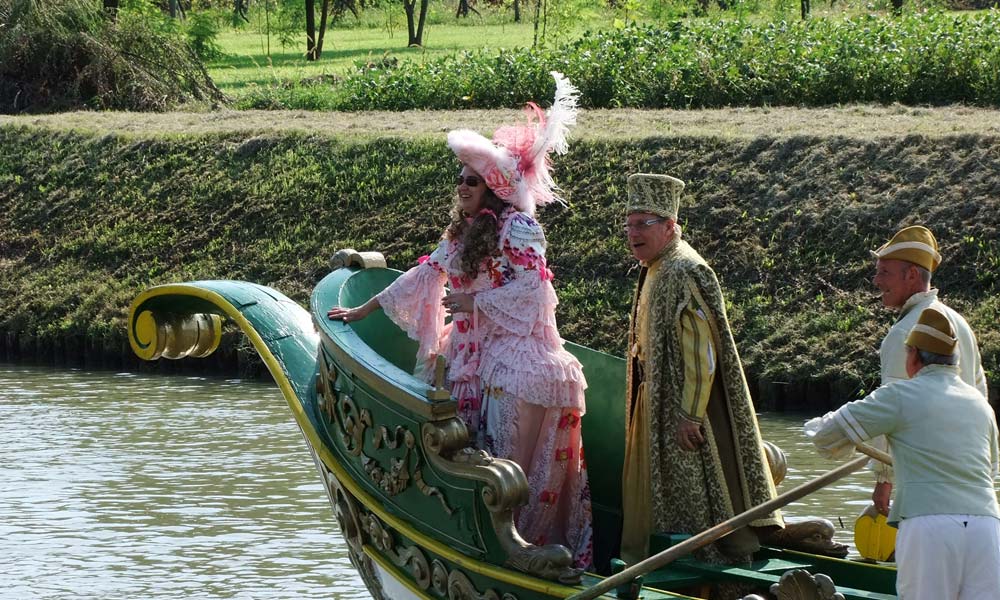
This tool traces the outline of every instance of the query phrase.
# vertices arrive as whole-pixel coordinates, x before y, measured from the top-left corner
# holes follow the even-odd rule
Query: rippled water
[[[330,507],[302,439],[277,388],[247,381],[41,369],[0,364],[0,598],[22,599],[109,598],[367,598],[367,593],[350,565]],[[871,476],[860,472],[786,509],[788,516],[825,516],[838,525],[838,539],[848,542],[855,515],[867,504],[871,491]],[[789,489],[837,465],[818,458],[800,435],[801,416],[763,415],[760,422],[764,437],[780,445],[789,457],[789,476],[779,491]]]
[[[37,369],[0,365],[0,598],[298,598],[310,597],[367,598],[364,586],[351,567],[330,507],[303,441],[278,390],[272,386],[240,381]]]
[[[787,506],[783,511],[784,515],[791,520],[808,517],[822,517],[830,520],[836,528],[835,539],[850,546],[855,557],[853,538],[853,525],[859,514],[870,504],[874,483],[873,475],[866,469],[851,474],[800,500]],[[824,459],[817,454],[813,446],[802,433],[802,423],[813,415],[803,415],[766,413],[758,416],[762,437],[778,445],[785,453],[788,465],[788,471],[785,479],[778,487],[779,494],[803,484],[841,465],[843,463]]]

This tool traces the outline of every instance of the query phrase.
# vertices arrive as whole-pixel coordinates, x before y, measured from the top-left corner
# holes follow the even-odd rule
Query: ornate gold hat
[[[951,324],[945,315],[935,308],[927,308],[920,315],[917,323],[911,330],[906,340],[906,345],[922,350],[942,355],[951,355],[955,353],[957,346],[957,340]]]
[[[684,181],[668,175],[640,173],[629,175],[627,180],[628,202],[626,214],[637,213],[649,213],[676,220],[678,215],[680,195],[685,186]]]
[[[877,258],[901,260],[915,264],[931,272],[935,271],[942,259],[938,251],[938,245],[931,231],[921,226],[911,226],[903,229],[894,235],[892,239],[873,253]]]

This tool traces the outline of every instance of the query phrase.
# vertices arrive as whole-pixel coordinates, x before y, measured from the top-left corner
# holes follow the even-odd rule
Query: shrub
[[[621,29],[584,34],[581,38],[553,49],[526,48],[509,50],[464,52],[425,62],[408,61],[385,68],[361,65],[336,85],[327,88],[324,100],[317,104],[317,89],[300,93],[259,89],[251,104],[255,107],[406,110],[516,107],[528,100],[550,97],[554,88],[548,70],[562,71],[580,88],[583,105],[594,108],[696,108],[734,106],[798,105],[819,106],[845,103],[968,104],[995,106],[1000,104],[1000,12],[993,10],[974,15],[956,15],[939,12],[912,13],[897,18],[872,15],[843,19],[764,23],[731,20],[677,21],[665,27],[631,25]]]
[[[133,110],[164,110],[189,100],[219,102],[225,100],[189,46],[175,34],[155,29],[147,18],[128,11],[119,11],[117,20],[103,14],[100,3],[86,0],[0,0],[0,100],[0,112],[8,113],[28,111],[34,112],[82,108]]]

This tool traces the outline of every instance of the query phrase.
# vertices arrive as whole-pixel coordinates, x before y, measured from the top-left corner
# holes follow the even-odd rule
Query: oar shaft
[[[863,443],[860,443],[856,445],[857,450],[887,465],[892,466],[893,462],[892,456],[886,452],[871,446]]]
[[[568,600],[590,600],[634,579],[663,566],[746,525],[839,479],[863,467],[868,461],[868,456],[861,456],[813,480],[799,486],[747,511],[722,522],[717,525],[603,580],[594,586],[568,597]]]

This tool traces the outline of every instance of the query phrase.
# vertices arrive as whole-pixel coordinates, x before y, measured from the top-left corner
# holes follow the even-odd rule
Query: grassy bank
[[[564,338],[620,355],[635,274],[617,226],[622,218],[625,173],[642,170],[672,173],[690,182],[681,217],[686,237],[715,266],[730,301],[730,314],[749,375],[768,408],[792,408],[804,397],[817,406],[850,398],[877,381],[877,344],[892,320],[873,297],[870,253],[902,225],[924,222],[937,233],[945,260],[935,279],[947,301],[965,314],[978,333],[991,380],[1000,378],[1000,241],[1000,135],[996,113],[969,109],[933,110],[856,108],[820,111],[595,112],[584,115],[570,153],[557,161],[557,174],[573,207],[548,207],[539,213],[550,240],[550,256],[561,301],[558,314]],[[486,131],[512,113],[487,111],[474,113],[414,113],[392,123],[382,115],[289,113],[210,115],[69,115],[0,119],[0,335],[7,348],[25,348],[44,357],[72,353],[68,346],[122,351],[124,314],[130,300],[147,285],[182,280],[214,278],[244,279],[270,285],[305,303],[312,285],[327,272],[327,258],[340,247],[383,251],[392,267],[407,268],[431,247],[444,228],[455,161],[442,143],[445,129],[475,121]]]

